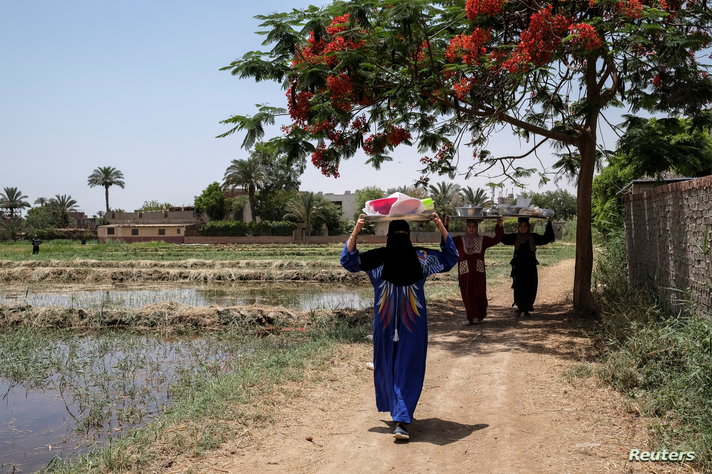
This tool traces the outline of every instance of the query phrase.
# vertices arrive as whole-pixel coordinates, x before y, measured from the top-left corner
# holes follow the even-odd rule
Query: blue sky
[[[90,216],[103,208],[103,190],[86,186],[87,177],[95,167],[111,165],[123,171],[127,183],[125,190],[111,188],[111,207],[133,210],[147,200],[167,201],[175,205],[192,205],[193,198],[211,182],[220,180],[230,160],[248,156],[240,147],[242,137],[214,138],[226,129],[218,122],[233,114],[252,114],[256,103],[284,106],[284,94],[278,84],[239,80],[218,69],[249,50],[258,49],[262,38],[254,33],[259,29],[255,15],[297,8],[320,2],[273,0],[261,2],[221,1],[199,2],[171,1],[137,2],[71,1],[61,2],[43,0],[31,2],[3,2],[0,25],[0,187],[16,186],[33,201],[38,197],[70,193]],[[411,183],[416,179],[419,155],[416,150],[399,150],[394,161],[377,172],[364,164],[363,156],[357,156],[342,165],[340,179],[322,177],[310,164],[302,179],[302,190],[337,192],[373,185],[385,187]],[[492,140],[492,151],[514,155],[520,148],[515,139],[506,131]],[[483,187],[490,179],[479,177],[459,184]],[[433,176],[433,181],[448,179]],[[564,181],[559,185],[571,189]]]

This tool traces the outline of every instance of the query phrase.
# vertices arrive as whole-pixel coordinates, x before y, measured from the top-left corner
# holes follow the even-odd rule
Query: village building
[[[322,196],[323,198],[336,204],[341,209],[341,220],[352,221],[357,213],[361,209],[357,209],[356,195],[347,190],[342,194],[326,193],[318,192],[318,195]]]
[[[178,207],[166,210],[143,212],[138,211],[130,212],[110,212],[105,216],[110,224],[97,227],[97,237],[100,244],[112,240],[129,242],[163,241],[173,243],[184,243],[186,236],[197,235],[198,228],[203,223],[193,207]]]

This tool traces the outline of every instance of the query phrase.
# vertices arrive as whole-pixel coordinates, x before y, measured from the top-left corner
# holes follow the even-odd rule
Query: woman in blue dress
[[[397,220],[390,222],[386,246],[361,253],[356,248],[357,238],[365,223],[364,215],[360,216],[352,233],[344,246],[341,257],[341,264],[350,272],[366,271],[374,288],[374,308],[373,331],[374,353],[373,357],[376,403],[378,411],[389,411],[395,424],[394,438],[406,440],[410,438],[406,426],[412,422],[415,409],[422,390],[425,372],[428,331],[424,287],[425,279],[434,273],[447,272],[458,262],[458,254],[454,242],[438,216],[433,213],[433,222],[442,236],[440,251],[432,250],[413,246],[410,240],[410,229],[407,221]]]

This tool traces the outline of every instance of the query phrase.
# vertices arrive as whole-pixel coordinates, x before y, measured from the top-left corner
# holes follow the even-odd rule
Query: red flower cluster
[[[472,89],[474,85],[474,80],[463,77],[457,82],[453,85],[453,89],[458,99],[463,100],[467,98]]]
[[[339,177],[339,164],[330,158],[325,145],[322,142],[312,154],[311,161],[314,166],[320,169],[321,173],[326,176],[331,176],[337,178]]]
[[[491,16],[500,13],[506,0],[467,0],[466,5],[466,15],[470,20],[474,20],[479,15]]]
[[[295,122],[295,124],[301,125],[305,125],[308,120],[308,116],[311,106],[310,101],[313,96],[312,92],[302,91],[297,92],[295,97],[292,96],[294,86],[292,86],[287,90],[286,94],[288,101],[288,107],[290,116]]]
[[[368,123],[366,117],[362,115],[358,117],[351,123],[351,128],[355,131],[361,132],[362,133],[368,130]]]
[[[351,78],[348,74],[342,73],[337,76],[331,75],[327,77],[326,83],[331,95],[331,103],[337,108],[347,112],[351,110],[351,93],[353,89],[353,86]]]
[[[531,57],[527,51],[523,51],[515,50],[509,58],[502,63],[502,68],[510,73],[515,74],[522,72],[528,72],[529,68],[529,64],[531,61]]]
[[[660,0],[660,6],[664,9],[674,12],[680,8],[682,4],[682,0]],[[690,6],[695,2],[688,2],[688,6]]]
[[[401,143],[411,138],[411,133],[405,129],[397,126],[392,126],[389,131],[386,138],[388,144],[392,146],[397,146]]]
[[[377,155],[381,153],[385,150],[385,142],[383,139],[383,134],[373,134],[366,138],[363,143],[362,148],[365,153],[372,156]]]
[[[452,153],[453,145],[449,142],[442,144],[435,156],[435,157],[440,163],[448,159]]]
[[[567,34],[571,22],[562,14],[553,15],[551,4],[535,13],[531,16],[529,27],[520,33],[520,41],[511,56],[503,63],[502,67],[513,74],[522,71],[526,72],[530,66],[526,63],[531,62],[538,66],[548,63],[560,45],[563,37]]]
[[[575,36],[573,37],[572,42],[574,46],[587,50],[594,50],[602,46],[602,41],[595,29],[592,25],[585,23],[577,23],[571,25],[569,28],[570,33]]]
[[[327,33],[332,36],[346,31],[348,22],[351,14],[346,14],[344,15],[333,18],[330,26],[326,28]]]
[[[387,145],[393,147],[397,146],[403,142],[411,138],[411,134],[404,128],[396,126],[392,126],[385,132],[373,134],[366,138],[363,143],[362,148],[366,154],[373,156],[383,153]]]
[[[642,12],[643,6],[640,0],[621,0],[616,3],[617,10],[624,15],[632,19],[636,19],[642,17]]]
[[[662,84],[662,79],[660,74],[659,73],[655,75],[653,79],[653,85],[656,87],[660,87]]]
[[[464,64],[473,65],[478,64],[479,58],[486,53],[486,49],[483,45],[491,38],[491,31],[478,27],[469,35],[459,35],[452,38],[446,50],[445,55],[448,61],[454,63],[460,58]]]

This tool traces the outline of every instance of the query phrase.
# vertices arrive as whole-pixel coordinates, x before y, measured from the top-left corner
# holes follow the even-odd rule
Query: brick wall
[[[684,291],[689,290],[692,299],[700,309],[712,310],[712,251],[704,248],[705,234],[712,241],[712,175],[691,180],[664,185],[636,194],[624,195],[626,234],[628,253],[629,281],[632,287],[649,286],[658,291],[662,297],[674,307],[685,297]]]

